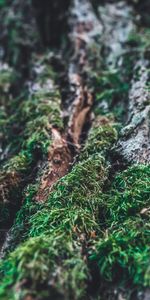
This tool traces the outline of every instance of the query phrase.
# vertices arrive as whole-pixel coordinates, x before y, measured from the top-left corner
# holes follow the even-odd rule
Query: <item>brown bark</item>
[[[93,96],[87,82],[87,80],[93,67],[90,61],[91,57],[94,61],[96,55],[94,46],[96,38],[100,39],[102,31],[102,26],[100,22],[97,18],[94,12],[90,1],[83,0],[82,2],[75,0],[71,8],[70,15],[70,43],[73,50],[73,54],[70,60],[68,70],[68,80],[70,93],[73,92],[73,101],[71,106],[68,110],[69,117],[70,115],[68,126],[68,132],[75,147],[80,148],[80,138],[83,128],[85,124],[88,119],[90,120],[90,115],[89,113],[93,104]],[[101,45],[100,42],[97,46],[100,51]]]
[[[60,133],[58,129],[54,128],[51,129],[52,139],[52,144],[50,147],[48,156],[48,160],[44,169],[44,172],[40,181],[40,185],[36,198],[37,201],[46,201],[47,197],[51,190],[54,184],[55,183],[56,183],[58,179],[62,177],[69,171],[70,165],[72,161],[72,157],[67,141],[66,136]]]
[[[80,143],[80,138],[84,127],[87,121],[89,121],[91,117],[91,108],[93,104],[93,96],[87,84],[86,79],[89,73],[92,69],[88,57],[89,49],[91,49],[91,54],[94,58],[95,53],[92,53],[92,49],[96,36],[100,34],[102,27],[93,11],[92,7],[89,1],[84,0],[80,4],[78,0],[75,0],[70,10],[70,44],[73,50],[73,55],[69,58],[68,65],[68,94],[72,94],[72,103],[67,112],[69,116],[68,125],[65,132],[62,133],[58,130],[54,128],[51,129],[53,142],[50,148],[48,160],[46,167],[42,176],[39,191],[36,196],[36,200],[41,201],[45,201],[47,196],[58,179],[65,175],[68,171],[74,159],[74,155],[78,152],[81,146]],[[70,143],[74,149],[72,153],[70,149]],[[81,9],[79,12],[79,4]],[[64,112],[65,116],[66,112]]]

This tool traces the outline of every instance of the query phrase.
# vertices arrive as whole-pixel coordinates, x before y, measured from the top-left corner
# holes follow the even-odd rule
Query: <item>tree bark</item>
[[[149,52],[150,43],[147,36],[150,29],[148,10],[150,6],[148,1],[109,1],[87,0],[47,1],[15,1],[0,1],[2,22],[0,40],[2,44],[0,87],[1,146],[0,159],[1,166],[0,177],[0,231],[1,235],[0,296],[1,300],[31,300],[64,299],[111,300],[130,299],[147,300],[149,296],[149,267],[148,238],[150,194],[150,155]]]

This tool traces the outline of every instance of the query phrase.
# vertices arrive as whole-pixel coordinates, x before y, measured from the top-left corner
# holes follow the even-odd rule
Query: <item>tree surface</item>
[[[0,300],[150,300],[150,116],[150,0],[129,0],[57,0],[53,1],[43,0],[0,0],[0,135]]]

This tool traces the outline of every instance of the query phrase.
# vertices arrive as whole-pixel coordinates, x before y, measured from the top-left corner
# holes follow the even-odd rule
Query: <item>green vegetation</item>
[[[140,213],[144,206],[148,208],[150,201],[150,167],[145,165],[137,166],[128,168],[127,170],[117,175],[114,181],[113,181],[110,193],[111,197],[107,201],[110,214],[108,219],[111,219],[111,222],[120,222],[120,223],[130,217],[135,216]]]
[[[1,12],[0,10],[1,24],[1,34],[0,38],[2,42],[2,46],[4,51],[5,58],[10,65],[15,68],[18,76],[18,80],[21,82],[20,80],[24,79],[29,69],[30,61],[33,49],[36,47],[40,52],[41,48],[38,31],[37,31],[32,9],[31,0],[26,0],[24,3],[19,0],[13,0],[13,2],[6,0],[0,0],[0,4]]]
[[[85,288],[85,282],[87,279],[87,267],[80,254],[81,250],[77,243],[72,244],[68,238],[65,235],[56,237],[56,243],[54,240],[54,236],[50,237],[45,236],[41,237],[31,238],[25,243],[16,249],[16,251],[11,254],[4,265],[6,276],[0,289],[0,293],[1,299],[22,299],[24,296],[31,295],[36,297],[38,295],[39,299],[49,299],[49,297],[54,297],[54,299],[64,299],[62,294],[66,294],[66,300],[73,296],[73,299],[78,299],[83,295],[83,291]],[[17,285],[11,289],[11,294],[8,287],[15,283],[14,282],[20,283],[20,288],[17,289]],[[62,265],[61,260],[65,260]],[[24,280],[24,289],[22,284]],[[56,261],[57,263],[57,269],[56,269]]]
[[[129,89],[129,85],[128,84],[124,79],[119,70],[115,69],[113,70],[109,70],[109,69],[103,71],[94,78],[93,77],[93,82],[95,89],[96,100],[95,107],[95,113],[98,114],[102,114],[107,113],[111,108],[111,110],[114,114],[116,118],[120,121],[124,112],[123,101],[127,95]],[[103,107],[101,107],[101,105],[102,101],[106,102],[108,106],[106,113]]]
[[[88,243],[92,245],[97,235],[100,234],[98,209],[103,186],[107,178],[108,172],[108,167],[102,154],[106,153],[110,146],[110,142],[115,141],[116,137],[116,131],[109,126],[101,125],[101,135],[99,131],[96,136],[95,128],[92,129],[89,136],[90,141],[94,132],[95,139],[103,141],[104,147],[95,149],[96,153],[91,153],[90,147],[85,146],[85,158],[74,166],[71,172],[60,180],[55,186],[46,203],[35,203],[34,196],[38,187],[37,184],[30,186],[26,193],[26,200],[17,217],[14,227],[14,238],[18,244],[18,231],[24,242],[20,243],[18,247],[8,255],[1,265],[1,284],[0,293],[1,299],[11,299],[9,295],[9,287],[12,287],[14,300],[18,298],[18,293],[23,293],[35,295],[38,291],[40,285],[40,296],[42,299],[42,294],[46,292],[47,297],[52,295],[59,299],[71,299],[69,298],[78,299],[85,297],[87,283],[90,278],[89,270],[87,268],[86,257],[87,247]],[[19,284],[20,287],[16,293],[15,290]],[[88,159],[86,156],[89,150]],[[106,136],[104,139],[104,130]],[[82,154],[84,156],[84,149]]]
[[[116,125],[114,119],[114,117],[109,115],[108,117],[106,114],[106,117],[103,117],[97,116],[89,133],[88,136],[87,140],[83,149],[81,152],[79,159],[82,160],[89,157],[89,155],[91,155],[95,153],[100,153],[104,156],[106,156],[108,149],[112,147],[113,143],[117,140],[117,132],[115,129]]]
[[[149,287],[150,283],[150,272],[149,263],[150,253],[149,249],[150,235],[150,226],[141,218],[132,218],[115,227],[108,232],[108,236],[101,239],[97,245],[97,252],[92,258],[96,259],[100,272],[102,279],[111,282],[119,283],[119,285],[125,285],[130,284],[130,287],[133,287],[133,285],[137,285],[139,289],[143,287]]]
[[[128,38],[128,44],[129,42],[130,46],[135,47],[135,51],[140,51],[140,53],[144,52],[148,50],[149,50],[150,44],[150,29],[148,28],[142,28],[137,32],[138,31],[131,32]]]
[[[150,198],[150,166],[142,165],[130,167],[125,171],[117,174],[111,184],[107,181],[108,173],[108,167],[104,159],[110,147],[116,138],[116,132],[108,121],[99,118],[90,132],[87,142],[81,154],[79,161],[73,168],[71,172],[60,180],[55,186],[46,203],[36,203],[34,197],[38,189],[38,184],[30,185],[26,191],[25,201],[17,216],[13,231],[14,240],[11,246],[12,248],[17,244],[16,249],[11,251],[1,264],[1,284],[0,293],[1,299],[20,299],[25,295],[35,296],[39,293],[39,299],[53,297],[60,299],[83,299],[86,294],[87,283],[90,279],[90,270],[87,266],[85,258],[88,253],[89,266],[96,263],[99,268],[101,285],[111,282],[118,283],[118,286],[126,286],[142,288],[149,285],[149,251],[148,247],[149,241],[149,225],[148,221]],[[106,191],[106,182],[108,192],[103,191],[104,183]],[[10,287],[13,297],[9,295]],[[17,286],[21,287],[16,292]]]
[[[106,300],[105,290],[126,290],[127,298],[131,300],[129,295],[133,289],[136,296],[141,291],[150,286],[150,252],[149,248],[150,240],[150,165],[138,165],[128,166],[127,170],[116,172],[115,167],[120,168],[116,157],[115,163],[110,151],[117,140],[117,130],[123,123],[134,64],[141,57],[149,58],[149,40],[150,29],[142,28],[129,36],[120,66],[120,57],[115,70],[106,65],[105,57],[107,50],[102,37],[99,45],[99,34],[95,37],[95,31],[85,6],[85,22],[77,24],[77,28],[72,33],[72,38],[76,37],[73,47],[68,47],[68,32],[64,20],[68,22],[68,9],[70,1],[57,1],[53,4],[44,3],[40,1],[0,0],[2,26],[0,39],[3,45],[2,53],[7,63],[1,64],[0,85],[0,124],[1,130],[0,137],[2,141],[0,157],[2,164],[2,170],[0,174],[1,197],[0,204],[0,229],[9,228],[14,221],[4,258],[0,262],[0,300],[48,300],[52,299],[61,300],[78,300],[97,299]],[[77,86],[72,84],[69,91],[67,84],[67,78],[61,78],[72,69],[79,71],[81,79],[81,94],[84,98],[83,110],[88,108],[88,92],[94,95],[95,101],[93,109],[96,116],[83,147],[70,172],[59,180],[53,187],[45,202],[37,202],[37,194],[44,181],[43,173],[51,162],[47,159],[52,141],[51,128],[54,127],[64,134],[63,116],[67,119],[65,112],[61,113],[60,95],[58,89],[54,84],[56,76],[51,66],[52,60],[59,75],[64,108],[70,102],[75,95]],[[136,8],[135,15],[142,10],[147,23],[149,18],[145,6],[141,6],[140,1],[130,1]],[[41,54],[41,44],[36,26],[38,27],[44,47],[56,47],[53,53]],[[90,0],[98,16],[98,5],[106,4],[106,1]],[[86,36],[86,30],[94,40],[92,46]],[[116,23],[112,19],[108,25],[115,29]],[[65,53],[64,48],[69,48],[60,63],[61,53]],[[75,19],[70,19],[71,27],[75,26]],[[36,22],[33,16],[32,9],[35,9]],[[136,23],[141,22],[137,14]],[[117,9],[115,8],[113,14],[117,16]],[[104,39],[106,24],[104,19]],[[78,65],[73,68],[76,60]],[[116,2],[120,8],[122,4]],[[82,122],[82,111],[80,116]]]
[[[105,220],[101,225],[104,231],[104,234],[96,245],[96,251],[90,258],[93,262],[93,260],[97,262],[100,272],[101,280],[118,283],[123,286],[128,284],[133,287],[137,285],[139,289],[150,284],[150,272],[149,263],[150,253],[149,249],[150,237],[149,215],[150,197],[150,166],[142,165],[131,167],[121,173],[117,174],[111,186],[110,192],[102,196],[105,204],[105,213],[106,211]]]
[[[37,75],[31,87],[31,94],[27,100],[23,100],[19,105],[17,100],[13,102],[12,115],[8,118],[2,119],[2,134],[5,139],[4,143],[10,151],[11,158],[3,163],[2,170],[0,174],[0,181],[2,192],[1,203],[0,203],[2,214],[0,214],[0,222],[4,221],[3,209],[7,211],[7,216],[9,219],[9,211],[15,210],[21,197],[21,193],[24,186],[28,181],[28,176],[36,165],[38,160],[48,154],[48,149],[51,143],[51,126],[55,126],[61,130],[63,126],[60,111],[60,96],[58,91],[53,82],[53,74],[51,66],[47,62],[47,58],[41,58],[38,66],[35,65],[36,68],[41,68],[42,71]],[[46,64],[44,65],[45,60],[46,60]],[[50,75],[52,79],[49,78]]]
[[[0,7],[2,7],[6,5],[6,0],[0,0]]]

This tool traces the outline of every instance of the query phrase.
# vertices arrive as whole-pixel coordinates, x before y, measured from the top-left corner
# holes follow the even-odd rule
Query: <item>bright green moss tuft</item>
[[[114,180],[111,187],[110,194],[106,196],[108,200],[107,202],[109,217],[110,222],[120,222],[127,218],[131,216],[135,216],[141,213],[142,209],[149,207],[150,203],[150,165],[138,165],[129,168],[125,171],[117,175]]]
[[[150,256],[149,246],[150,240],[149,212],[150,202],[150,165],[138,165],[136,166],[130,167],[125,171],[116,175],[114,179],[109,192],[102,195],[103,199],[103,203],[105,203],[105,219],[101,225],[104,231],[104,234],[96,245],[96,251],[91,258],[93,260],[97,262],[100,271],[101,281],[106,282],[104,281],[118,282],[119,284],[126,285],[142,287],[149,286],[150,282],[149,262]]]
[[[25,202],[25,208],[26,216],[23,215],[24,211],[22,208],[22,214],[19,213],[16,222],[16,230],[21,231],[19,224],[24,220],[22,224],[24,228],[23,233],[24,243],[19,245],[14,252],[10,253],[1,266],[1,271],[4,277],[1,284],[0,295],[7,295],[10,286],[11,286],[14,294],[16,283],[22,286],[21,291],[25,292],[27,286],[30,293],[34,292],[40,285],[41,291],[45,289],[48,295],[53,295],[60,296],[64,299],[70,299],[71,296],[75,299],[79,299],[84,296],[86,290],[86,286],[89,275],[86,263],[83,255],[86,239],[91,240],[92,244],[92,233],[98,233],[98,196],[100,193],[107,175],[107,169],[104,168],[104,160],[100,155],[96,154],[91,156],[83,162],[77,164],[69,174],[60,180],[47,200],[46,204],[36,205],[31,202],[35,192],[34,187],[30,189],[27,195],[29,202]]]
[[[78,163],[73,167],[72,171],[58,181],[47,199],[46,203],[36,203],[34,198],[38,189],[38,183],[29,187],[26,192],[24,204],[18,214],[12,231],[14,239],[13,243],[20,245],[16,249],[6,256],[1,266],[1,296],[10,298],[8,293],[10,286],[15,298],[15,286],[21,286],[21,293],[28,293],[35,296],[40,286],[39,298],[45,292],[46,297],[53,297],[56,299],[80,299],[85,297],[87,287],[87,283],[90,277],[89,272],[85,258],[87,254],[87,246],[89,243],[92,247],[94,241],[98,235],[102,234],[99,225],[99,208],[102,204],[101,201],[102,189],[107,178],[109,165],[105,164],[105,154],[116,139],[116,131],[108,125],[108,119],[106,124],[101,123],[100,128],[100,132],[98,125],[94,125],[96,131],[94,139],[102,145],[95,146],[93,150],[89,143],[93,143],[91,136],[94,128],[90,130],[88,143],[82,151],[82,155]]]
[[[91,129],[89,133],[88,138],[84,147],[80,155],[81,159],[89,157],[89,155],[93,154],[94,153],[100,153],[105,156],[108,151],[112,147],[114,143],[117,139],[117,132],[114,127],[115,124],[114,123],[113,119],[109,118],[107,118],[97,117],[93,127]]]
[[[30,218],[29,223],[29,235],[32,236],[39,235],[45,233],[50,235],[54,231],[58,231],[59,235],[65,232],[70,235],[76,235],[73,231],[74,227],[77,233],[84,233],[88,235],[93,231],[91,230],[97,230],[97,224],[98,218],[97,214],[98,210],[98,196],[100,192],[107,177],[107,168],[105,169],[104,165],[104,161],[100,155],[95,155],[74,167],[72,171],[66,176],[58,182],[54,191],[50,195],[46,205]]]
[[[150,257],[149,242],[150,244],[150,225],[143,219],[138,217],[136,218],[131,218],[119,225],[110,229],[106,236],[101,239],[97,245],[96,249],[96,253],[93,255],[92,259],[96,260],[100,271],[100,274],[103,280],[118,282],[121,284],[131,284],[138,285],[138,288],[150,285],[149,261]]]

